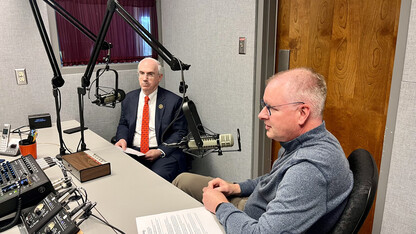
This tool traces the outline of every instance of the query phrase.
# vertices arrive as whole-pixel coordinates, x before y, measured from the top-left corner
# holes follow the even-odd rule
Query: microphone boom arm
[[[60,71],[60,69],[51,44],[41,15],[36,0],[29,0],[35,20],[38,29],[43,43],[45,48],[46,53],[53,72],[53,77],[51,81],[53,89],[53,94],[55,102],[56,112],[57,118],[56,116],[57,127],[60,143],[60,151],[59,155],[65,155],[65,150],[63,141],[60,114],[60,102],[59,98],[60,94],[59,88],[63,86],[65,82]],[[87,28],[58,4],[52,0],[42,0],[47,4],[73,25],[85,35],[95,42],[96,36]],[[112,47],[110,43],[106,42],[103,42],[102,47],[104,49],[109,49]]]

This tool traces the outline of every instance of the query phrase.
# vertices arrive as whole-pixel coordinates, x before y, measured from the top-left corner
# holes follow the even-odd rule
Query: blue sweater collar
[[[323,121],[322,124],[315,128],[305,133],[290,141],[286,142],[280,142],[281,146],[285,149],[285,154],[287,154],[298,149],[304,143],[310,140],[316,139],[318,137],[319,139],[319,135],[322,135],[326,133],[325,121]]]

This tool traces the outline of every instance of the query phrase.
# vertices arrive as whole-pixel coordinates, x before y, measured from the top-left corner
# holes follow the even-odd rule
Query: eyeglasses
[[[261,106],[263,110],[266,106],[269,116],[271,116],[271,109],[276,110],[277,112],[277,108],[280,107],[288,105],[292,105],[305,104],[304,102],[295,102],[283,104],[279,105],[271,106],[265,103],[264,100],[261,100]]]

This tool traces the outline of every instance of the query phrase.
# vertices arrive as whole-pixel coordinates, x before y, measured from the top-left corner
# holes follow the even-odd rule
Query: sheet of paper
[[[201,234],[205,233],[208,234],[224,233],[223,229],[219,225],[216,221],[213,215],[207,210],[203,207],[195,208],[170,212],[147,216],[139,217],[136,218],[136,222],[138,233],[143,234],[186,234],[190,233]]]
[[[141,157],[139,156],[144,156],[145,154],[141,152],[131,148],[126,148],[126,150],[122,151],[128,154],[130,154],[135,155]],[[120,147],[116,147],[121,150],[123,149]]]
[[[125,148],[127,149],[123,151],[126,153],[131,154],[138,156],[144,156],[145,154],[139,151],[135,150],[131,148]]]

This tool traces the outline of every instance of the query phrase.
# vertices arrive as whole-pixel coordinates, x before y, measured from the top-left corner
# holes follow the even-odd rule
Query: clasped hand
[[[218,178],[215,178],[208,183],[208,186],[203,188],[203,198],[202,200],[206,209],[215,214],[216,209],[219,204],[224,202],[227,203],[229,202],[227,198],[225,197],[232,195],[237,195],[241,192],[240,188],[238,184],[232,184],[227,182],[222,179]]]

